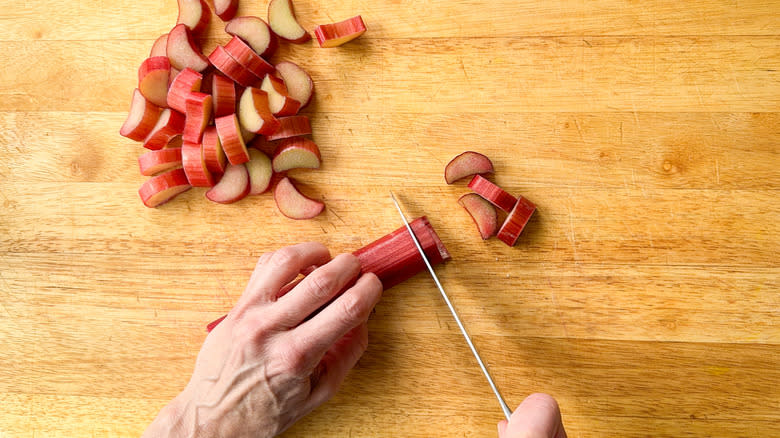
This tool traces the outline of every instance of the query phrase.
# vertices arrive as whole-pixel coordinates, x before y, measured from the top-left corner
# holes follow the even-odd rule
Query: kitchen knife
[[[502,397],[481,357],[473,344],[471,339],[440,282],[410,226],[398,202],[391,191],[390,195],[401,217],[425,264],[459,328],[478,363],[497,399],[508,422],[512,413],[508,406]]]

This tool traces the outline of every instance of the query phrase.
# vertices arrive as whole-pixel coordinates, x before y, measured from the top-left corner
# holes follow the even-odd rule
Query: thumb
[[[528,396],[514,412],[501,435],[501,424],[499,424],[500,438],[566,438],[566,433],[563,426],[559,407],[554,398],[546,394],[537,393]]]

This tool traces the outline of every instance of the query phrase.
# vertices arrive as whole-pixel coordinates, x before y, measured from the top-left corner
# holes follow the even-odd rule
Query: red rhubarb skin
[[[361,262],[361,275],[370,272],[377,275],[386,290],[407,280],[417,274],[427,269],[419,252],[406,227],[404,226],[391,233],[369,244],[353,253]],[[450,255],[425,215],[410,222],[411,227],[432,267],[450,259]],[[209,332],[215,328],[225,317],[224,316],[206,325]]]
[[[217,46],[209,56],[208,59],[216,69],[238,84],[244,87],[252,86],[261,79],[255,75],[236,60],[221,46]]]
[[[516,198],[480,175],[475,175],[468,187],[481,196],[499,208],[507,212],[511,212],[517,202],[517,198]]]
[[[510,246],[514,246],[525,227],[536,209],[536,206],[530,201],[521,196],[501,227],[497,235],[498,239]]]
[[[267,140],[272,141],[307,135],[311,134],[312,130],[309,118],[304,115],[298,115],[294,116],[282,117],[278,119],[280,124],[278,129],[273,134],[267,135]]]
[[[224,46],[224,50],[240,64],[258,77],[263,77],[265,74],[275,72],[274,66],[267,62],[246,43],[238,37],[234,37]]]

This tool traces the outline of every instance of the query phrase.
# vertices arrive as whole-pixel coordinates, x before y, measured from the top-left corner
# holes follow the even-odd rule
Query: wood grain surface
[[[118,136],[137,79],[136,71],[156,37],[172,28],[177,12],[176,1],[40,0],[0,4],[0,48],[5,55],[0,79],[0,437],[138,437],[154,416],[187,383],[208,322],[227,311],[242,291],[259,254],[308,239],[324,242],[334,253],[354,250],[400,226],[387,192],[393,187],[411,216],[427,214],[454,258],[437,270],[510,405],[517,406],[530,392],[545,391],[558,398],[570,437],[780,437],[780,2],[773,0],[610,0],[588,1],[452,0],[294,1],[301,22],[307,28],[361,14],[370,30],[359,40],[337,49],[284,45],[274,60],[291,59],[310,70],[316,85],[315,101],[306,110],[325,161],[322,170],[294,173],[329,209],[313,221],[297,222],[282,218],[269,195],[226,206],[210,203],[195,189],[159,209],[146,209],[138,198],[140,145]],[[493,437],[501,412],[429,277],[421,275],[387,292],[370,320],[370,347],[337,396],[284,434],[288,437]],[[515,248],[481,239],[467,214],[456,203],[466,184],[444,185],[443,166],[463,150],[481,150],[494,160],[498,184],[537,203],[539,209]],[[206,51],[227,40],[216,18],[202,42]],[[266,2],[242,2],[239,14],[265,15]]]

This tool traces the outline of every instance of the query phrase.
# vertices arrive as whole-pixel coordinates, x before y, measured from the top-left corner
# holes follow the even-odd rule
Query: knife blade
[[[390,192],[391,197],[414,243],[434,281],[467,343],[497,399],[508,422],[512,413],[508,406],[501,395],[494,381],[482,359],[475,347],[467,331],[440,282],[417,238],[411,228],[397,200],[392,192]]]

